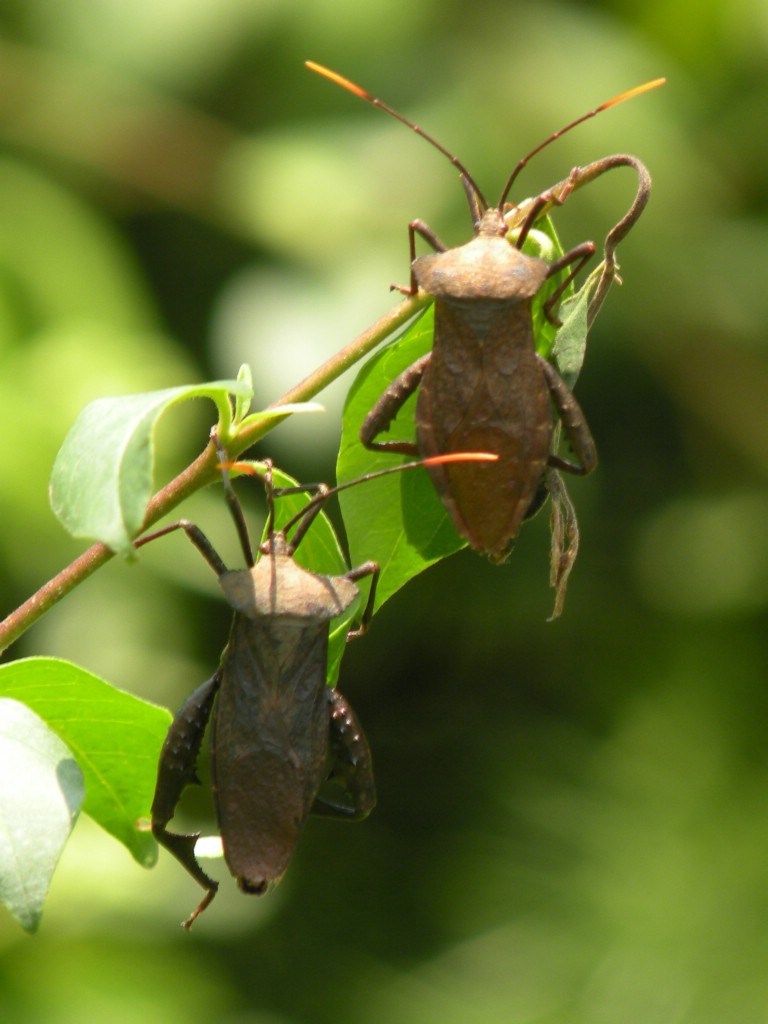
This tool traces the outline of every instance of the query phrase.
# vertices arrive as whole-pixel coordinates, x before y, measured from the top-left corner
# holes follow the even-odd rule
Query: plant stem
[[[340,350],[303,380],[270,405],[270,410],[290,403],[310,400],[429,303],[429,296],[421,294],[401,302],[352,342]],[[96,543],[45,584],[0,624],[0,654],[55,604],[114,556],[114,552],[104,544]],[[174,479],[153,496],[148,504],[142,532],[168,513],[192,493],[216,479],[218,460],[214,444],[210,441],[201,454]],[[236,457],[268,433],[291,414],[284,417],[250,417],[246,426],[237,433],[232,444],[231,457]]]

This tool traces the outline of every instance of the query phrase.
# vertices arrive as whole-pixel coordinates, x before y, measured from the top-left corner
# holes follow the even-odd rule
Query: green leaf
[[[0,859],[0,900],[28,932],[38,929],[44,903],[58,859],[76,821],[84,796],[83,776],[69,749],[41,719],[22,703],[12,699],[0,698]]]
[[[572,388],[578,377],[585,357],[588,331],[588,315],[591,298],[599,280],[602,269],[602,265],[592,273],[577,293],[564,300],[558,313],[562,323],[557,332],[551,354],[560,374],[568,387]]]
[[[86,794],[83,809],[108,832],[125,844],[138,862],[150,867],[157,858],[157,847],[151,833],[137,828],[140,821],[148,818],[154,791],[159,753],[171,720],[170,712],[120,690],[72,663],[52,658],[31,658],[0,666],[0,695],[21,701],[47,723],[72,752],[85,778]]]
[[[253,395],[253,382],[251,369],[249,364],[242,364],[238,373],[237,381],[246,387],[249,393],[245,394],[239,394],[236,396],[233,420],[233,425],[239,425],[248,413]]]
[[[153,483],[153,437],[156,423],[164,411],[178,402],[197,397],[211,398],[218,407],[217,433],[225,446],[232,430],[232,412],[229,395],[236,396],[236,415],[244,415],[252,394],[249,368],[242,367],[238,380],[184,386],[136,395],[98,399],[86,406],[69,432],[55,460],[50,482],[50,500],[54,512],[72,536],[102,542],[128,559],[136,557],[132,542],[142,526]],[[322,406],[312,402],[287,404],[250,415],[238,423],[239,428],[254,420],[304,412],[322,411]]]
[[[532,323],[536,352],[549,359],[558,328],[545,314],[544,305],[562,283],[568,272],[567,268],[548,279],[536,295],[532,304]],[[523,253],[543,259],[550,264],[563,255],[564,251],[550,217],[546,217],[539,221],[537,227],[529,232],[522,249]],[[569,284],[565,290],[566,297],[573,292],[573,285]],[[516,232],[511,232],[509,237],[514,238]]]
[[[208,397],[214,400],[223,414],[230,416],[228,394],[244,396],[248,386],[231,380],[200,385],[185,386],[142,394],[98,399],[86,406],[69,432],[56,458],[51,476],[50,497],[53,510],[70,534],[76,537],[100,541],[127,557],[133,557],[132,540],[142,526],[147,504],[152,493],[153,435],[157,420],[166,409],[177,402],[194,397]]]

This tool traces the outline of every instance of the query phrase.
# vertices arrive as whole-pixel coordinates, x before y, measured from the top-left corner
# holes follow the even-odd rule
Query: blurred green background
[[[311,821],[283,885],[262,901],[241,897],[229,883],[189,936],[176,925],[198,900],[198,888],[166,854],[151,873],[83,819],[61,861],[39,936],[30,938],[0,911],[0,1017],[15,1024],[215,1020],[225,1024],[475,1024],[720,1024],[768,1022],[768,758],[766,752],[768,433],[766,338],[768,15],[763,0],[572,3],[432,0],[109,0],[6,0],[0,13],[0,542],[3,611],[8,611],[81,550],[54,522],[45,495],[52,459],[75,415],[90,398],[234,375],[243,360],[253,364],[258,404],[272,400],[390,307],[389,283],[407,278],[406,222],[420,216],[452,244],[470,236],[464,198],[453,171],[407,130],[302,69],[307,57],[339,69],[414,118],[460,155],[492,199],[517,158],[557,127],[628,86],[665,74],[668,86],[589,122],[541,155],[520,178],[518,196],[537,193],[579,163],[629,150],[647,162],[656,182],[649,209],[620,252],[623,276],[596,325],[577,392],[601,451],[599,472],[572,485],[583,542],[562,620],[549,624],[547,516],[526,527],[508,567],[499,570],[466,552],[430,571],[394,599],[344,661],[341,686],[365,722],[377,768],[379,808],[362,826]],[[63,655],[140,695],[173,707],[212,671],[226,635],[228,615],[195,551],[172,541],[149,548],[136,567],[113,562],[40,623],[11,653]],[[331,476],[343,386],[322,396],[329,413],[284,425],[270,440],[269,451],[298,477]],[[635,182],[624,170],[579,193],[556,219],[565,244],[601,238],[625,209]],[[171,412],[160,430],[161,478],[168,479],[202,448],[210,419],[204,406]],[[211,491],[184,507],[232,561],[237,548],[218,493]]]

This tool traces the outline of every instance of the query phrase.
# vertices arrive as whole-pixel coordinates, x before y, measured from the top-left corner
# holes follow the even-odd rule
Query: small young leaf
[[[248,413],[253,394],[253,385],[252,372],[249,364],[242,364],[238,373],[237,379],[238,383],[245,385],[250,394],[239,394],[235,396],[235,405],[233,419],[233,425],[238,426]]]
[[[157,847],[151,833],[137,829],[137,821],[148,817],[154,792],[159,753],[171,720],[170,712],[118,689],[74,664],[57,659],[37,657],[0,665],[0,695],[21,701],[47,723],[71,751],[82,771],[86,787],[86,796],[83,809],[107,831],[126,845],[136,860],[144,866],[151,866],[157,858]]]
[[[84,409],[69,432],[55,460],[50,485],[50,497],[53,510],[70,534],[76,537],[101,541],[128,558],[133,556],[132,540],[142,526],[147,503],[152,493],[153,435],[157,420],[167,408],[179,401],[195,397],[208,397],[214,400],[224,415],[230,416],[228,395],[247,396],[247,384],[231,381],[206,384],[177,387],[144,394],[98,399]]]
[[[58,859],[76,821],[84,796],[83,776],[70,751],[57,735],[25,705],[13,699],[0,698],[0,886],[0,899],[27,931],[34,932],[39,926],[43,906]]]

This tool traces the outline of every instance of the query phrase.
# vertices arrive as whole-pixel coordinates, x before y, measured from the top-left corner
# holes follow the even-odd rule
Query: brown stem
[[[365,356],[385,338],[431,301],[427,295],[420,294],[401,303],[378,320],[375,324],[338,352],[302,381],[270,405],[271,409],[290,403],[310,400],[356,362]],[[113,551],[99,542],[91,547],[45,584],[0,624],[0,653],[7,648],[56,603],[113,557]],[[198,458],[150,499],[141,533],[147,529],[195,491],[216,479],[217,456],[215,446],[210,441]],[[256,418],[237,434],[230,454],[235,458],[291,414],[281,417]]]

